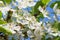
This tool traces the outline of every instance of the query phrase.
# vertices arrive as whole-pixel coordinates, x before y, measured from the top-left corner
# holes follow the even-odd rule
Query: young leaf
[[[51,0],[41,0],[43,4],[47,5],[50,1]]]
[[[56,21],[52,24],[52,27],[58,30],[59,32],[60,30],[60,23]]]
[[[0,18],[2,18],[2,13],[0,11]]]
[[[8,23],[2,20],[0,20],[0,24],[5,24]]]
[[[2,32],[9,35],[12,35],[12,31],[8,29],[1,26],[0,27],[0,32]]]
[[[7,4],[8,2],[8,4],[12,1],[10,0],[5,0]]]
[[[0,0],[4,2],[4,5],[5,3],[10,4],[12,0]]]

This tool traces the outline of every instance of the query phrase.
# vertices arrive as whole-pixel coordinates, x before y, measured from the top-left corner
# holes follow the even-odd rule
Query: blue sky
[[[54,20],[53,15],[54,17],[54,12],[52,8],[49,7],[51,4],[52,3],[56,1],[57,0],[52,0],[48,5],[46,9],[49,13],[49,17],[51,18],[50,22],[53,22]],[[45,22],[49,20],[48,18],[44,18],[44,20]],[[57,16],[58,20],[59,22],[60,20],[60,16]],[[60,0],[58,0],[58,1],[59,1]]]

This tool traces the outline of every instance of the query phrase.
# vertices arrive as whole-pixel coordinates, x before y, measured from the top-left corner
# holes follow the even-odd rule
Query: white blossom
[[[41,40],[41,33],[40,35],[41,31],[40,33],[40,29],[41,28],[37,27],[34,32],[35,36],[36,36],[35,40]]]
[[[32,33],[30,29],[29,31],[28,29],[27,34],[30,38],[33,38],[34,36],[33,31]]]
[[[18,3],[18,7],[19,9],[29,7],[33,6],[37,3],[32,0],[16,0]]]
[[[53,8],[54,12],[57,8],[58,4],[56,3]]]
[[[50,20],[50,17],[48,17],[48,13],[50,12],[46,11],[46,8],[45,10],[40,6],[39,5],[38,9],[41,13],[42,11],[43,16],[49,18]]]

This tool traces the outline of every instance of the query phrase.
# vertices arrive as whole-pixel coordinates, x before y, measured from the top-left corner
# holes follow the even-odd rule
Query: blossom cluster
[[[47,35],[45,37],[47,39],[47,38],[52,38],[56,36],[60,36],[60,31],[58,31],[57,29],[55,29],[52,27],[52,24],[48,22],[43,22],[43,20],[39,22],[36,20],[35,16],[32,15],[27,11],[22,9],[22,8],[33,7],[35,5],[38,0],[16,0],[17,3],[14,2],[14,1],[12,1],[12,4],[9,5],[6,5],[5,7],[2,1],[0,1],[0,3],[2,7],[0,7],[0,10],[2,12],[2,18],[0,20],[2,20],[6,22],[6,24],[0,24],[0,26],[2,26],[2,28],[6,29],[8,32],[11,31],[12,34],[14,35],[11,35],[11,36],[14,36],[15,38],[14,39],[19,40],[19,39],[21,40],[27,37],[29,37],[31,40],[42,40],[42,39],[44,35]],[[46,9],[43,9],[43,7],[39,6],[38,9],[43,14],[44,17],[48,18],[50,21],[51,17],[48,16],[49,12]],[[58,4],[55,4],[55,6],[53,7],[53,9],[55,13],[57,12],[57,14],[60,13],[59,11],[60,11],[60,9],[58,9],[56,8]],[[17,9],[14,9],[12,8],[12,5],[16,6]],[[54,21],[56,19],[57,20],[57,15],[56,14],[53,17],[55,17]],[[10,16],[9,14],[11,14]],[[10,37],[10,35],[8,35]],[[10,13],[10,12],[12,12]],[[12,14],[11,14],[12,13]],[[59,14],[60,15],[60,14]],[[46,33],[47,33],[47,34]],[[16,36],[16,37],[15,37]]]

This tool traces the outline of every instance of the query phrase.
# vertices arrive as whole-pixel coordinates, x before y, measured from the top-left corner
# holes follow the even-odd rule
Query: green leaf
[[[11,0],[5,0],[7,4],[8,2],[8,4],[11,3]]]
[[[12,36],[12,40],[16,40],[13,38]]]
[[[39,23],[40,19],[41,17],[43,20],[44,17],[42,13],[40,13],[36,18]]]
[[[50,1],[51,0],[41,0],[43,4],[47,5]]]
[[[58,36],[56,37],[54,37],[53,40],[60,40],[60,37]]]
[[[60,9],[60,1],[57,1],[53,3],[50,5],[50,6],[52,9],[57,2],[58,6],[59,7],[56,7]]]
[[[4,2],[4,5],[5,3],[10,4],[12,0],[0,0]]]
[[[0,27],[0,32],[3,32],[5,34],[12,35],[12,31],[8,29],[1,26]]]
[[[52,24],[52,27],[58,30],[59,32],[60,30],[60,23],[56,21]]]
[[[0,20],[2,18],[2,14],[0,10]]]
[[[2,16],[2,13],[0,11],[0,24],[5,24],[8,23],[3,20],[1,20]]]
[[[60,23],[58,23],[57,25],[59,32],[60,30]]]
[[[1,20],[0,19],[0,24],[6,24],[8,22]]]

